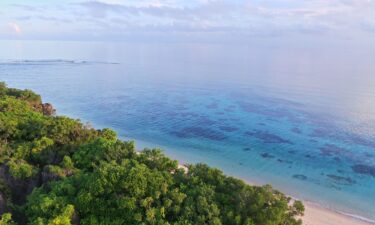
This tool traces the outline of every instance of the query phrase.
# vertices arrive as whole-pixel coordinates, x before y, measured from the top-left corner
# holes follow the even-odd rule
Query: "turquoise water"
[[[352,54],[341,54],[344,50],[339,46],[330,50],[318,50],[306,47],[244,46],[227,46],[204,44],[140,44],[59,42],[0,42],[0,80],[7,82],[10,87],[29,88],[41,93],[45,101],[53,103],[60,114],[76,117],[97,127],[112,127],[124,138],[138,140],[138,147],[162,146],[167,154],[184,162],[204,162],[221,169],[227,173],[257,184],[269,183],[286,193],[301,199],[312,201],[333,209],[375,220],[375,67],[369,59],[359,58],[370,49],[360,50],[351,46],[346,46]]]

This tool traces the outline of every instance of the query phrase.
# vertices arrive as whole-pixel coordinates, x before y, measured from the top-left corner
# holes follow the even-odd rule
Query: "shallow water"
[[[60,114],[77,117],[98,127],[110,127],[116,130],[121,137],[139,140],[138,146],[160,146],[166,149],[166,153],[185,162],[204,162],[222,169],[227,173],[258,184],[270,183],[275,187],[295,197],[316,202],[331,208],[375,220],[375,124],[375,66],[371,61],[375,55],[371,49],[343,45],[325,49],[293,46],[253,45],[248,46],[201,44],[146,44],[58,42],[17,42],[1,41],[0,46],[0,80],[7,82],[9,86],[32,89],[41,94],[45,101],[53,103]]]

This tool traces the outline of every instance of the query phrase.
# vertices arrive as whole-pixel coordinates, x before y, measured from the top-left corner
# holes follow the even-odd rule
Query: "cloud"
[[[39,11],[42,10],[38,7],[32,6],[33,5],[23,4],[11,4],[10,6],[14,8],[17,8],[22,10],[36,12],[34,11]]]
[[[9,22],[11,23],[8,23],[8,25],[10,28],[15,34],[19,35],[23,32],[22,31],[19,25],[13,22]]]
[[[172,35],[187,36],[220,35],[224,38],[231,36],[242,36],[241,39],[245,39],[249,36],[269,37],[299,35],[304,35],[309,37],[327,35],[345,39],[350,36],[368,36],[375,35],[375,1],[369,0],[282,0],[155,0],[71,0],[63,4],[57,1],[52,1],[44,4],[34,3],[10,4],[4,7],[4,15],[0,15],[0,21],[13,21],[21,24],[28,29],[28,34],[42,35],[48,33],[55,36],[69,34],[69,38],[73,36],[105,36],[109,39],[126,35],[165,33]]]
[[[219,14],[222,12],[228,12],[232,11],[232,4],[227,4],[215,2],[211,2],[200,5],[197,7],[190,7],[172,6],[155,2],[149,2],[148,4],[132,5],[115,4],[98,1],[89,1],[77,4],[79,5],[88,10],[88,11],[94,18],[99,16],[103,17],[109,16],[109,14],[113,14],[125,16],[126,15],[148,16],[152,16],[162,18],[168,18],[175,19],[197,17],[201,17],[204,12],[206,16],[214,14]]]
[[[250,30],[259,29],[268,32],[267,29],[284,30],[290,32],[304,32],[307,30],[313,31],[318,29],[335,31],[339,29],[345,30],[349,27],[361,29],[360,24],[372,24],[367,21],[360,21],[359,16],[364,17],[360,12],[367,12],[368,16],[367,20],[375,19],[374,15],[369,12],[369,8],[375,10],[374,1],[340,0],[325,1],[321,0],[308,1],[286,0],[284,4],[279,3],[275,0],[262,1],[225,1],[221,0],[211,1],[200,0],[191,5],[179,5],[177,0],[174,5],[171,1],[161,3],[157,1],[145,3],[141,1],[139,4],[126,4],[126,1],[86,1],[77,4],[87,10],[87,16],[91,16],[93,20],[118,19],[116,20],[126,19],[136,25],[142,26],[146,25],[161,26],[163,27],[168,24],[186,24],[188,30],[191,26],[204,27],[211,29],[221,27],[231,27],[235,30],[240,29],[246,29]]]

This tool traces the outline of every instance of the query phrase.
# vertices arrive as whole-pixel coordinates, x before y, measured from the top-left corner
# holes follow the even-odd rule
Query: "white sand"
[[[305,207],[305,213],[302,219],[303,221],[303,225],[375,225],[375,223],[369,222],[359,219],[327,209],[318,205],[308,202],[304,201],[303,203]],[[177,167],[186,171],[184,172],[188,172],[187,166],[181,163]],[[247,183],[251,185],[256,185],[256,184],[243,180]]]
[[[322,207],[316,204],[304,201],[303,203],[305,207],[305,213],[302,219],[303,221],[303,225],[375,225],[375,223],[368,222],[340,213]],[[179,164],[178,168],[185,170],[185,172],[189,172],[187,166],[183,164]],[[250,182],[244,181],[251,185],[257,185]]]
[[[375,223],[372,223],[368,222],[346,215],[318,206],[312,203],[306,202],[304,202],[305,208],[305,214],[303,218],[302,217],[303,223],[305,225],[375,225]]]

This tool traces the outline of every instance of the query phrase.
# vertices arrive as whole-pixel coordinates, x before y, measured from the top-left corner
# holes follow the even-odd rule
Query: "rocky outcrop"
[[[56,166],[50,165],[48,165],[44,167],[42,172],[41,173],[41,183],[44,184],[51,181],[55,181],[60,179],[64,177],[67,177],[73,175],[73,170]]]
[[[75,211],[71,219],[71,223],[74,224],[78,224],[76,225],[80,224],[80,218],[77,212]]]
[[[4,214],[7,210],[7,205],[5,196],[1,191],[0,194],[0,215]]]
[[[22,204],[25,202],[26,198],[27,195],[30,194],[35,187],[39,187],[41,184],[40,176],[37,175],[33,177],[25,179],[16,179],[11,176],[9,170],[8,166],[4,164],[3,163],[0,167],[0,178],[11,191],[11,194],[12,202],[18,204]]]
[[[42,103],[42,111],[44,115],[50,116],[55,115],[56,111],[53,107],[52,104],[48,103],[44,103],[43,105]]]
[[[42,174],[41,172],[41,177],[42,183],[47,183],[47,182],[56,180],[60,179],[60,176],[57,174],[51,172],[45,167],[43,170]]]

